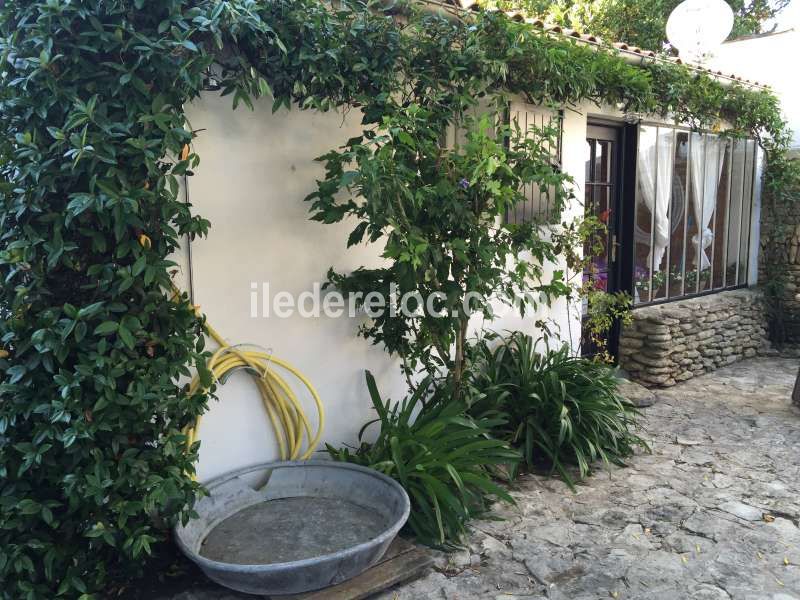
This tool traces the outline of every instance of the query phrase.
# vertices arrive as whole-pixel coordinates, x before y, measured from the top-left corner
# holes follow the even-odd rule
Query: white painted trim
[[[764,154],[760,147],[756,144],[756,159],[755,179],[753,189],[753,200],[750,224],[750,245],[749,249],[748,286],[755,286],[758,282],[758,270],[759,266],[758,262],[760,249],[760,237],[762,196],[764,161]]]

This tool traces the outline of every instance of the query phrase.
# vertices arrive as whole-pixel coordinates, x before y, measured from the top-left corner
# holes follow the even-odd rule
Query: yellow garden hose
[[[245,368],[252,374],[261,396],[262,401],[276,436],[281,460],[305,460],[310,458],[321,438],[324,421],[324,409],[319,395],[306,377],[291,365],[267,352],[229,345],[213,327],[206,322],[205,331],[219,346],[206,365],[215,381],[222,383],[227,375],[237,369]],[[295,393],[283,377],[275,369],[275,365],[296,377],[308,390],[315,401],[319,419],[316,432],[312,435],[311,426]],[[185,430],[189,448],[196,440],[201,419],[199,415],[194,423]],[[202,388],[199,376],[195,376],[190,385],[190,395]],[[304,437],[307,441],[304,449]]]

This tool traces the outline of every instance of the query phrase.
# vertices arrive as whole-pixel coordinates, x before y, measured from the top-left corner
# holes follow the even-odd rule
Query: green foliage
[[[421,308],[419,317],[407,318],[401,310],[387,312],[364,328],[361,333],[402,356],[408,373],[421,366],[432,372],[441,365],[453,370],[458,381],[463,363],[463,343],[469,311],[488,311],[488,304],[479,300],[464,308],[469,293],[486,298],[493,292],[506,299],[513,298],[514,290],[529,281],[539,283],[542,262],[554,257],[551,244],[541,242],[532,226],[513,227],[495,224],[523,198],[519,190],[525,183],[554,188],[553,206],[560,207],[567,197],[562,185],[566,178],[558,173],[544,147],[555,131],[524,132],[500,124],[501,99],[491,100],[480,120],[469,115],[489,89],[486,77],[497,79],[506,71],[503,62],[489,57],[481,34],[470,35],[463,24],[428,16],[412,22],[404,32],[404,51],[397,65],[399,75],[392,93],[364,101],[365,120],[376,124],[341,149],[325,155],[326,176],[310,199],[315,219],[328,223],[355,218],[357,225],[350,236],[349,245],[366,241],[382,244],[390,266],[380,269],[359,269],[348,275],[330,273],[331,283],[348,292],[380,292],[389,299],[392,286],[396,286],[395,305],[409,292],[421,298],[436,297],[435,306]],[[541,260],[510,271],[506,268],[508,258],[526,250]],[[451,136],[454,129],[465,133],[466,141],[452,148],[441,144],[443,132]],[[561,294],[566,289],[559,277],[539,287],[546,294]],[[342,203],[340,190],[347,189],[350,198]],[[413,311],[418,300],[408,303]]]
[[[199,54],[189,38],[207,27],[195,23],[206,13],[178,2],[151,2],[139,12],[130,3],[5,3],[2,10],[2,99],[0,121],[7,147],[2,168],[0,263],[3,283],[0,300],[7,316],[0,324],[0,337],[10,356],[0,362],[4,377],[0,392],[0,585],[6,598],[72,597],[105,588],[110,580],[141,571],[141,560],[164,535],[164,527],[191,506],[199,486],[190,479],[196,452],[185,452],[181,428],[203,410],[205,398],[188,396],[177,381],[204,360],[201,325],[185,297],[170,300],[170,259],[182,235],[204,234],[209,223],[193,216],[178,196],[178,178],[196,163],[196,156],[172,160],[192,138],[180,107],[199,90],[209,58]]]
[[[491,473],[499,466],[515,465],[520,455],[508,448],[507,443],[490,438],[490,430],[503,424],[498,419],[482,418],[474,419],[466,415],[464,405],[451,400],[450,393],[434,386],[430,378],[426,379],[402,402],[392,405],[382,400],[372,375],[366,372],[367,383],[378,418],[366,424],[359,434],[360,447],[352,452],[347,448],[338,449],[328,445],[327,450],[332,458],[371,467],[397,480],[406,490],[411,500],[411,510],[408,526],[421,542],[435,546],[450,547],[458,543],[469,519],[485,511],[492,499],[513,500],[504,490],[492,481]],[[372,423],[379,423],[380,429],[376,440],[371,443],[362,440],[366,430]]]
[[[469,413],[476,418],[499,419],[505,423],[493,430],[493,434],[521,450],[525,464],[531,469],[546,465],[553,472],[558,472],[569,486],[574,486],[574,479],[567,465],[577,465],[580,478],[591,472],[592,464],[598,460],[621,465],[637,446],[648,449],[647,443],[631,431],[636,425],[637,409],[617,393],[617,380],[612,369],[603,363],[571,356],[567,347],[537,353],[537,343],[529,336],[516,331],[502,344],[492,348],[492,339],[481,339],[470,351],[471,365],[469,382],[471,402]]]
[[[628,64],[612,52],[598,52],[594,49],[570,40],[549,38],[527,24],[510,20],[501,13],[481,13],[476,19],[475,26],[486,47],[486,54],[493,61],[506,65],[501,77],[494,84],[521,95],[534,104],[554,103],[571,105],[586,100],[602,104],[622,104],[634,110],[643,110],[656,105],[647,71]]]
[[[610,363],[615,362],[608,349],[608,336],[616,322],[627,326],[632,321],[632,300],[629,294],[625,292],[615,292],[611,293],[597,289],[589,289],[585,294],[587,305],[587,311],[585,317],[585,326],[596,349],[596,354],[594,358]]]
[[[210,225],[179,198],[179,179],[199,162],[188,146],[193,135],[182,109],[213,77],[236,104],[272,92],[277,107],[297,100],[307,107],[325,108],[353,101],[354,95],[383,89],[381,73],[390,74],[398,35],[394,21],[360,8],[333,13],[317,1],[217,2],[126,0],[85,2],[6,2],[0,9],[2,72],[0,123],[3,131],[0,266],[2,275],[0,336],[7,355],[0,362],[0,583],[3,598],[89,595],[143,572],[150,549],[167,538],[167,527],[189,513],[200,486],[191,479],[197,448],[186,451],[182,429],[206,408],[206,396],[189,396],[178,382],[194,365],[204,373],[202,325],[185,296],[172,297],[170,259],[182,236],[204,235]],[[287,49],[276,32],[291,42]]]
[[[565,27],[570,27],[615,41],[620,41],[648,49],[659,50],[668,45],[666,37],[666,25],[669,15],[682,0],[558,0],[554,2],[543,0],[486,0],[480,4],[508,9],[520,9],[531,15],[542,18]],[[734,26],[730,37],[761,33],[765,24],[788,6],[790,0],[727,0],[734,12]]]
[[[385,94],[394,85],[397,61],[402,52],[400,29],[391,16],[377,9],[377,3],[359,1],[327,3],[316,0],[276,0],[268,2],[253,0],[231,0],[213,3],[220,12],[220,36],[212,41],[217,50],[214,55],[223,94],[232,94],[234,108],[241,102],[252,108],[251,97],[272,96],[275,110],[295,104],[301,108],[325,110],[341,106],[355,105]]]
[[[379,292],[385,298],[396,285],[395,305],[409,292],[425,298],[441,294],[439,304],[410,318],[401,311],[388,311],[362,328],[361,334],[402,357],[405,370],[447,368],[454,378],[454,393],[460,393],[468,315],[463,299],[480,295],[485,299],[468,308],[490,316],[489,297],[503,301],[522,298],[522,310],[535,306],[535,292],[544,292],[544,302],[577,292],[560,271],[552,280],[543,281],[541,265],[558,253],[571,253],[570,245],[582,246],[597,235],[596,228],[565,222],[555,232],[502,225],[503,213],[524,198],[517,192],[525,182],[554,190],[556,207],[569,197],[568,178],[561,175],[541,147],[549,132],[519,132],[499,126],[505,93],[522,94],[530,103],[570,105],[586,100],[624,106],[627,111],[668,115],[699,128],[718,128],[725,119],[734,125],[727,135],[757,135],[767,151],[769,164],[778,164],[786,141],[777,100],[770,93],[748,89],[736,84],[728,88],[712,78],[670,63],[654,62],[636,68],[617,56],[570,41],[551,38],[500,13],[481,13],[457,22],[427,15],[412,19],[403,34],[392,93],[362,100],[367,130],[342,148],[323,156],[327,175],[311,196],[313,218],[328,224],[354,218],[357,223],[348,243],[380,243],[389,265],[379,269],[359,269],[350,274],[329,273],[330,283],[350,293]],[[467,143],[450,148],[440,141],[454,129],[466,132]],[[472,115],[484,111],[495,130]],[[514,261],[524,250],[531,253],[533,260]],[[446,309],[447,319],[432,314]],[[571,268],[581,259],[567,260]]]
[[[786,304],[792,302],[797,292],[793,286],[788,285],[789,281],[788,249],[797,224],[798,207],[800,203],[800,160],[792,160],[783,155],[780,161],[773,161],[765,177],[762,209],[766,216],[761,235],[762,249],[759,275],[762,283],[769,328],[769,339],[778,346],[790,341],[786,326],[787,316]]]
[[[376,291],[388,298],[393,284],[396,288],[394,311],[387,311],[364,327],[361,333],[400,355],[410,371],[421,365],[432,374],[441,365],[458,374],[469,314],[476,311],[491,316],[489,299],[494,296],[510,302],[521,292],[529,292],[525,304],[536,305],[535,291],[551,297],[569,292],[560,273],[543,283],[542,265],[556,259],[554,244],[539,237],[534,223],[518,226],[502,224],[503,216],[525,198],[521,191],[525,184],[555,190],[551,201],[557,212],[568,197],[563,184],[568,180],[551,165],[547,142],[554,132],[496,125],[496,112],[476,120],[465,114],[459,124],[465,129],[465,143],[450,147],[441,145],[441,132],[453,117],[433,104],[397,106],[387,99],[381,127],[349,141],[343,149],[325,155],[326,177],[312,196],[314,219],[327,223],[350,219],[357,223],[348,244],[382,241],[389,266],[378,269],[360,269],[348,275],[331,273],[330,278],[340,289],[365,294]],[[408,293],[420,294],[409,306],[421,314],[410,316],[402,310],[402,297]],[[508,261],[527,251],[534,260],[518,262],[512,270],[507,267]],[[433,306],[416,306],[422,298],[435,298]],[[351,195],[344,203],[338,193],[344,185]],[[456,346],[456,355],[451,359],[451,347]]]

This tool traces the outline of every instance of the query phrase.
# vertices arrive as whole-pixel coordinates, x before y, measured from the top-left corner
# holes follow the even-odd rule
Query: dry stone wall
[[[760,293],[747,289],[723,292],[677,302],[634,309],[632,323],[624,327],[620,341],[620,366],[628,372],[631,378],[647,386],[667,387],[759,353],[768,347],[766,323]]]
[[[760,246],[760,284],[767,284],[771,271],[777,271],[785,274],[785,285],[782,295],[782,308],[779,319],[773,319],[773,337],[775,341],[793,344],[800,344],[800,190],[796,190],[794,201],[782,202],[774,206],[766,195],[762,204]],[[770,265],[764,264],[768,262],[775,264]]]
[[[784,294],[784,322],[786,341],[790,343],[800,343],[800,202],[794,209],[793,222],[797,224],[791,229],[786,246],[786,255],[784,256],[786,273],[786,286]]]

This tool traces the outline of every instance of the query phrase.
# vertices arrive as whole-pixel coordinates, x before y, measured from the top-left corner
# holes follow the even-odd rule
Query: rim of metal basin
[[[208,559],[186,545],[179,534],[175,535],[176,542],[182,552],[200,566],[216,567],[228,565],[234,565],[239,572],[263,570],[267,567],[274,570],[290,567],[298,567],[315,564],[322,560],[350,554],[356,554],[367,548],[396,537],[406,522],[410,514],[410,502],[407,492],[396,480],[374,469],[350,463],[328,460],[313,459],[302,461],[280,461],[261,463],[241,468],[212,479],[203,486],[213,495],[213,489],[238,477],[252,472],[280,468],[300,468],[310,466],[345,469],[359,472],[379,479],[395,490],[403,500],[403,508],[402,517],[377,536],[358,544],[339,551],[288,562],[257,564],[243,564],[229,563]],[[221,520],[209,527],[210,531],[225,519]],[[174,530],[180,529],[181,525],[177,525]],[[224,518],[230,517],[235,511]]]

